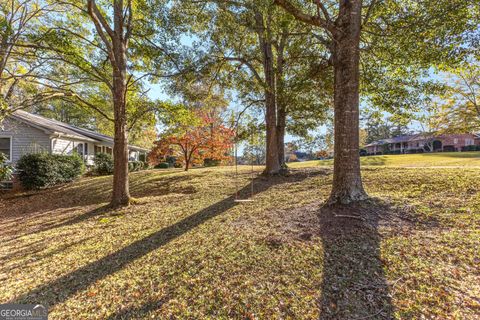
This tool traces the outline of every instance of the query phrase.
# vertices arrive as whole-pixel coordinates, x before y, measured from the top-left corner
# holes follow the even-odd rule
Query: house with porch
[[[366,145],[364,148],[367,152],[368,155],[373,155],[391,153],[397,154],[410,153],[435,152],[453,152],[462,151],[465,147],[472,146],[480,146],[480,134],[475,134],[450,134],[432,135],[418,134],[398,136],[393,138],[378,140]]]
[[[0,151],[6,155],[10,164],[14,165],[25,154],[44,152],[55,154],[71,154],[75,152],[79,154],[84,160],[87,165],[92,165],[96,153],[104,153],[113,154],[114,138],[89,130],[73,126],[56,120],[50,119],[24,111],[18,110],[6,118],[0,125]],[[129,161],[145,160],[148,150],[137,146],[129,145]]]

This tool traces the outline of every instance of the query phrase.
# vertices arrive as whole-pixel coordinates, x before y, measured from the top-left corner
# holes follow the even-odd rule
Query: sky
[[[149,90],[148,94],[151,99],[167,101],[174,101],[178,99],[169,95],[164,89],[163,84],[159,83],[160,84],[149,84],[148,86]],[[444,74],[439,74],[435,72],[431,69],[428,75],[424,80],[429,80],[446,81],[447,79]],[[185,35],[181,37],[180,44],[186,46],[191,47],[196,37],[192,36]],[[412,122],[407,126],[410,130],[418,132],[422,130],[421,126],[419,122]],[[327,127],[324,125],[319,125],[318,129],[310,133],[313,135],[323,134],[327,132]],[[231,101],[229,108],[230,110],[234,110],[236,114],[240,110],[242,110],[242,106],[237,104],[235,101]],[[290,142],[299,139],[299,138],[287,133],[285,137],[285,142]],[[360,105],[360,110],[362,111],[367,107],[363,101]],[[383,113],[386,118],[390,116],[388,113]],[[365,127],[365,122],[361,123],[361,127]],[[244,147],[239,146],[240,153]],[[161,126],[157,126],[157,130],[161,130]]]

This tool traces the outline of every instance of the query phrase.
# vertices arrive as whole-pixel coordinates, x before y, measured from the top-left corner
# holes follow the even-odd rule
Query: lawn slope
[[[329,168],[296,169],[288,176],[267,180],[257,177],[254,184],[255,194],[251,203],[233,202],[237,183],[242,196],[248,197],[250,172],[242,167],[237,180],[231,168],[196,169],[187,173],[155,170],[131,174],[131,189],[139,204],[113,212],[106,208],[110,191],[111,177],[85,178],[75,183],[51,190],[0,197],[0,302],[44,303],[50,307],[52,319],[206,319],[311,319],[398,318],[475,319],[479,317],[480,275],[479,265],[480,229],[480,169],[383,168],[364,168],[364,182],[372,200],[351,208],[320,209],[331,188],[332,174]]]
[[[402,155],[382,155],[361,157],[361,166],[377,166],[400,167],[476,167],[480,168],[480,152],[448,152],[443,153],[406,154]],[[333,160],[317,160],[313,161],[289,163],[288,166],[294,168],[299,168],[317,166],[333,166]]]

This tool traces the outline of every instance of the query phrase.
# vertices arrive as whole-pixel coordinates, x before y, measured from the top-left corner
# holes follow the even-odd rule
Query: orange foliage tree
[[[180,121],[176,122],[175,128],[161,135],[159,139],[155,142],[155,146],[149,155],[149,162],[154,165],[164,160],[169,156],[174,157],[181,161],[186,171],[194,164],[200,164],[206,159],[221,161],[227,160],[231,158],[231,152],[234,140],[234,131],[221,123],[221,119],[214,113],[210,113],[203,111],[194,111]]]

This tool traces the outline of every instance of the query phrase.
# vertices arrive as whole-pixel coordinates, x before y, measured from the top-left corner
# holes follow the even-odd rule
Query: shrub
[[[7,181],[11,179],[12,177],[13,171],[13,167],[10,166],[6,164],[7,158],[5,154],[4,153],[0,153],[0,181]]]
[[[477,146],[473,145],[467,145],[469,146],[465,146],[460,149],[464,152],[467,151],[475,151],[479,150],[477,148]]]
[[[454,152],[456,151],[454,146],[450,145],[447,145],[443,147],[443,151],[446,152]]]
[[[144,166],[144,163],[141,161],[131,161],[133,162],[129,162],[128,165],[129,172],[134,172],[142,170]]]
[[[204,160],[204,166],[207,167],[219,166],[221,162],[220,160],[207,158],[205,159]]]
[[[145,161],[141,164],[143,164],[143,168],[141,169],[145,170],[150,168],[148,167],[150,167],[148,162]]]
[[[167,155],[166,160],[165,162],[169,163],[170,167],[174,167],[176,162],[177,162],[177,158],[173,156],[168,156]]]
[[[112,155],[105,153],[99,153],[95,155],[94,162],[94,172],[99,175],[109,175],[113,174],[114,168],[114,163]]]
[[[168,162],[163,162],[158,164],[154,167],[157,169],[168,169],[170,166]]]
[[[37,154],[30,154],[22,156],[17,164],[17,169],[19,169],[19,179],[25,189],[36,189],[47,188],[58,184],[70,182],[83,174],[85,170],[85,166],[80,156],[76,155],[53,155],[45,153],[39,153]]]

